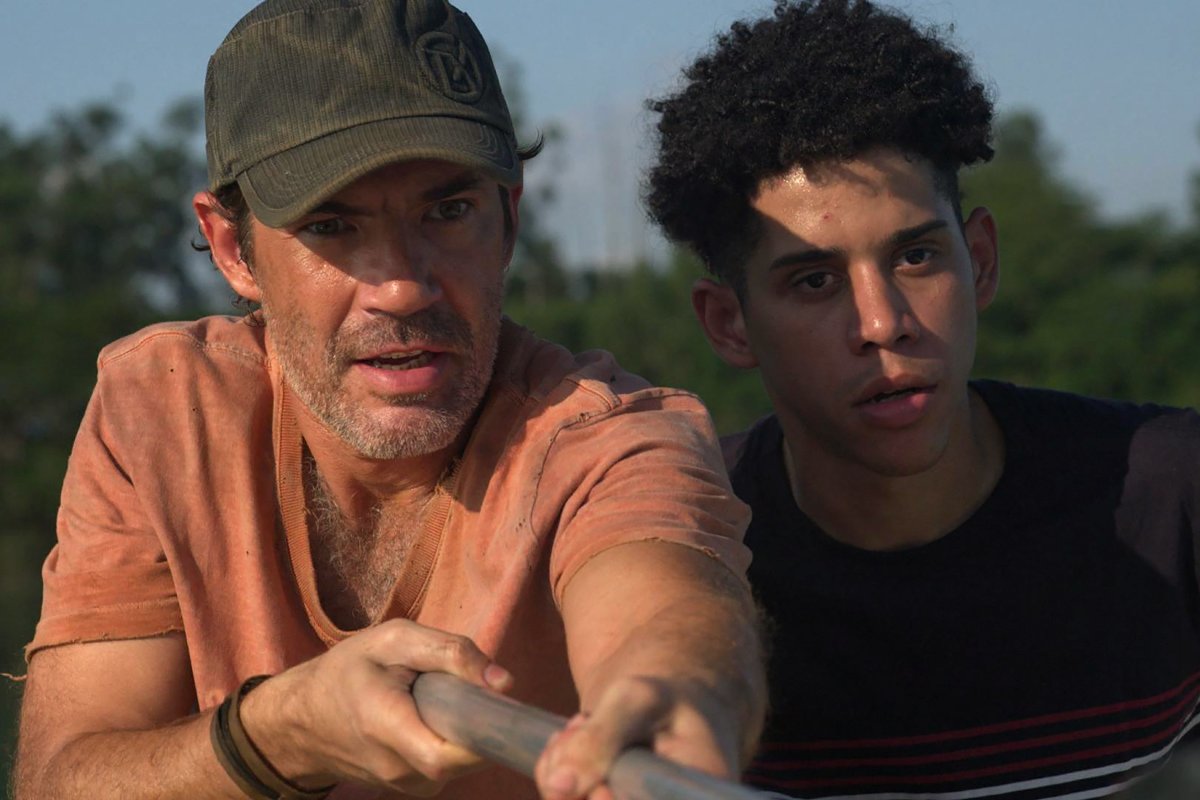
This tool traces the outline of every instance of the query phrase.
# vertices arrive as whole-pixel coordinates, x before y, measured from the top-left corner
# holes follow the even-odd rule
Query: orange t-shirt
[[[211,708],[249,675],[282,672],[351,634],[335,627],[320,606],[309,548],[303,486],[297,400],[281,383],[265,329],[231,317],[210,317],[193,322],[156,325],[107,346],[99,357],[99,379],[71,454],[58,517],[58,543],[45,562],[42,616],[26,656],[44,647],[73,642],[147,637],[180,630],[186,637],[199,709]],[[750,556],[740,542],[749,511],[732,495],[707,413],[696,397],[682,391],[650,387],[599,350],[576,356],[505,320],[495,374],[461,459],[436,496],[434,511],[393,589],[384,618],[402,617],[469,637],[516,676],[515,698],[564,715],[577,707],[558,606],[563,588],[581,564],[608,547],[650,538],[698,548],[742,576]],[[450,784],[444,797],[535,797],[531,782],[491,768]]]

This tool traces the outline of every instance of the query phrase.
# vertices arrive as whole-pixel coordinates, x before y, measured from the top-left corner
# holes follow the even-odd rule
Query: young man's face
[[[996,272],[995,228],[986,210],[976,210],[961,229],[951,203],[937,191],[929,165],[892,151],[873,151],[853,161],[825,165],[808,172],[798,169],[763,185],[752,204],[763,222],[764,236],[746,263],[745,302],[739,302],[728,287],[708,283],[697,286],[695,305],[718,352],[736,366],[758,367],[796,457],[816,464],[831,459],[885,475],[916,474],[936,464],[956,433],[968,432],[966,383],[974,356],[977,313],[994,295]]]
[[[316,416],[359,453],[375,458],[402,458],[432,453],[453,443],[480,402],[491,376],[499,337],[503,276],[512,248],[498,184],[469,169],[441,161],[414,161],[389,165],[355,182],[293,225],[277,230],[254,221],[252,275],[266,316],[268,330],[288,385]],[[510,193],[514,224],[517,189]]]

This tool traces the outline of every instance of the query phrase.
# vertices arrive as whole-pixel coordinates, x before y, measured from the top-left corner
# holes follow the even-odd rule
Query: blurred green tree
[[[106,343],[157,319],[204,313],[229,291],[214,281],[207,260],[186,247],[195,230],[187,200],[204,179],[196,138],[200,119],[198,103],[186,100],[173,109],[154,133],[132,134],[119,110],[103,103],[60,115],[25,136],[0,122],[0,330],[7,352],[0,364],[0,503],[7,522],[0,533],[0,670],[21,672],[20,646],[32,633],[40,585],[37,565],[52,543],[57,496],[74,432],[93,385],[96,353]],[[977,374],[1103,395],[1195,405],[1200,394],[1200,360],[1192,353],[1200,331],[1200,174],[1193,174],[1191,218],[1177,223],[1153,212],[1117,223],[1101,220],[1092,202],[1057,172],[1057,156],[1033,114],[1006,116],[997,127],[995,160],[963,176],[967,204],[987,204],[999,219],[1003,271],[998,299],[982,317]],[[553,178],[532,182],[522,206],[522,227],[508,285],[508,314],[543,335],[576,350],[600,347],[613,351],[623,365],[656,383],[690,389],[704,398],[723,434],[741,429],[769,409],[756,373],[729,369],[709,350],[690,309],[689,286],[703,271],[691,256],[677,252],[666,266],[634,264],[625,269],[567,269],[544,215],[556,198]],[[0,679],[0,752],[11,752],[12,716],[20,689]],[[528,143],[518,73],[506,80],[522,140]],[[555,165],[562,132],[546,126],[547,152],[530,166]],[[0,758],[0,782],[6,783],[8,758]]]
[[[542,127],[535,127],[530,123],[522,69],[519,63],[501,54],[497,60],[519,144],[526,146],[542,143],[542,153],[526,165],[526,182],[520,208],[520,224],[512,262],[506,277],[506,296],[519,302],[539,303],[550,301],[568,294],[570,279],[555,236],[546,229],[545,214],[557,199],[557,184],[553,177],[560,162],[565,133],[559,124],[551,122]]]
[[[1161,213],[1149,212],[1131,220],[1114,223],[1100,220],[1093,203],[1058,174],[1056,152],[1046,141],[1036,116],[1026,112],[1007,116],[997,125],[994,161],[966,173],[962,182],[967,206],[986,204],[998,220],[1001,258],[1000,289],[996,301],[982,316],[976,374],[1110,397],[1193,405],[1200,396],[1200,361],[1190,352],[1200,332],[1200,317],[1194,312],[1200,303],[1200,213],[1183,228],[1172,226]]]
[[[72,441],[95,380],[95,359],[102,345],[166,315],[195,314],[212,303],[207,260],[187,247],[193,228],[188,200],[205,173],[194,142],[201,118],[197,102],[184,100],[170,110],[154,134],[130,134],[119,108],[99,103],[56,116],[41,128],[22,135],[0,122],[0,340],[6,344],[0,366],[0,504],[5,520],[0,535],[0,671],[23,672],[20,646],[32,636],[40,591],[39,564],[53,542],[58,495]],[[10,755],[19,686],[0,678],[0,754]],[[8,757],[0,757],[0,785],[7,785]]]
[[[195,102],[181,102],[168,113],[157,135],[128,136],[119,109],[100,104],[56,116],[47,127],[23,137],[0,125],[0,330],[8,346],[0,375],[0,506],[5,509],[8,530],[50,530],[66,454],[94,380],[95,356],[102,345],[168,313],[195,312],[212,299],[205,294],[203,259],[186,247],[193,228],[186,200],[204,177],[192,140],[201,119]]]
[[[577,351],[596,347],[612,352],[623,366],[657,384],[687,389],[699,395],[707,405],[720,432],[729,433],[740,430],[770,410],[756,372],[739,371],[721,362],[708,346],[690,305],[690,286],[704,272],[693,256],[677,250],[665,269],[643,263],[616,270],[592,270],[572,275],[567,292],[549,301],[531,298],[513,298],[508,307],[508,314],[545,337]]]

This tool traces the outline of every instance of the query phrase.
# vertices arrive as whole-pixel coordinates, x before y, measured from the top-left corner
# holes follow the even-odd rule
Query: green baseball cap
[[[415,159],[440,159],[476,168],[505,185],[521,183],[521,168],[511,119],[487,45],[469,17],[444,0],[266,0],[239,21],[209,61],[205,89],[205,104],[209,189],[215,191],[236,181],[255,216],[268,226],[279,227],[294,221],[352,182],[387,163]]]

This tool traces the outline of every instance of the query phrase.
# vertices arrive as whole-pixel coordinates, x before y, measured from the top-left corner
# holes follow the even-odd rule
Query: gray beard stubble
[[[285,343],[318,335],[299,318],[273,316],[264,302],[264,309],[276,341],[276,350],[286,382],[305,406],[334,433],[362,456],[383,460],[402,459],[425,455],[450,446],[463,430],[481,402],[491,378],[497,354],[500,322],[500,297],[486,304],[489,310],[479,329],[494,333],[479,363],[474,363],[477,344],[467,322],[446,308],[431,308],[405,318],[392,318],[351,329],[341,329],[327,342],[319,364],[309,364]],[[390,429],[375,422],[340,391],[341,380],[356,358],[396,345],[405,346],[413,342],[442,345],[454,350],[454,357],[471,360],[448,396],[435,406],[425,405],[433,399],[423,394],[393,399],[396,406],[424,406],[427,420],[402,430]]]

